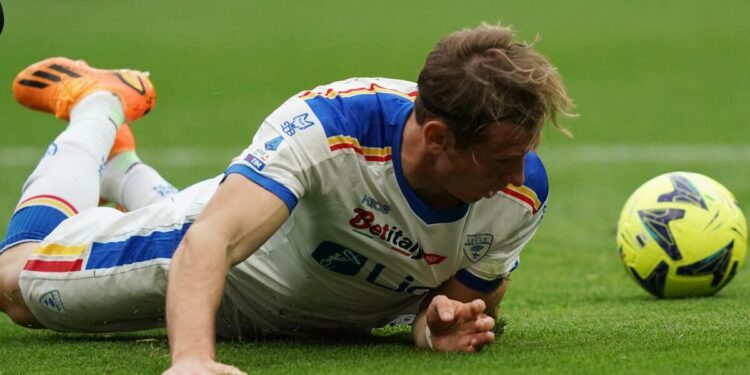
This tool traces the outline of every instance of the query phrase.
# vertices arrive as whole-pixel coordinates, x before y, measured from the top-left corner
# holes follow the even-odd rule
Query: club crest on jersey
[[[307,128],[315,124],[315,123],[307,119],[309,115],[308,113],[304,113],[295,117],[290,121],[285,121],[282,125],[282,131],[289,136],[295,135],[298,130],[302,130]]]
[[[271,151],[276,151],[283,140],[283,136],[279,136],[275,138],[266,142],[264,146],[266,150]]]
[[[412,239],[400,229],[394,225],[374,223],[375,217],[374,213],[361,208],[354,208],[356,215],[349,220],[349,224],[354,228],[356,233],[372,239],[378,242],[399,254],[416,260],[423,259],[430,265],[440,264],[447,257],[437,254],[425,252],[420,243]]]
[[[469,260],[475,263],[482,259],[488,253],[493,241],[493,236],[490,234],[472,234],[467,236],[463,248],[465,254]]]

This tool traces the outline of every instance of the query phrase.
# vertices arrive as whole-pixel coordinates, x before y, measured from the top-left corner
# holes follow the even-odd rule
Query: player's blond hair
[[[478,142],[484,129],[491,124],[507,121],[529,130],[537,130],[548,121],[569,137],[570,132],[558,124],[558,116],[576,116],[571,112],[573,104],[557,70],[545,57],[533,49],[532,45],[513,41],[514,33],[511,28],[482,23],[480,26],[451,33],[440,41],[427,56],[425,65],[419,75],[418,82],[419,94],[415,102],[415,114],[418,123],[423,124],[430,118],[441,117],[457,138],[457,147],[465,147]]]

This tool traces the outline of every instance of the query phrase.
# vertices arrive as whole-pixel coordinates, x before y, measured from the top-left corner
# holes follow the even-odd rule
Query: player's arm
[[[246,259],[280,227],[289,215],[289,210],[282,200],[262,187],[240,175],[230,173],[209,202],[200,216],[192,225],[176,251],[169,271],[167,295],[167,326],[173,365],[169,373],[240,373],[238,369],[215,362],[215,314],[221,300],[226,275],[230,267]]]
[[[427,348],[431,346],[434,350],[449,352],[477,352],[494,341],[494,334],[492,329],[499,312],[499,304],[508,286],[508,282],[505,277],[496,289],[486,292],[477,291],[466,286],[454,276],[433,291],[426,297],[412,326],[412,332],[415,343],[418,347]],[[429,335],[427,331],[429,326]]]

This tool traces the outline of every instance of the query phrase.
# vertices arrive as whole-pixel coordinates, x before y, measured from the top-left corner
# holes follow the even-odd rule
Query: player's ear
[[[431,153],[435,154],[439,154],[452,147],[455,143],[455,138],[446,124],[442,121],[438,119],[431,119],[424,124],[422,128],[424,138],[427,150]]]

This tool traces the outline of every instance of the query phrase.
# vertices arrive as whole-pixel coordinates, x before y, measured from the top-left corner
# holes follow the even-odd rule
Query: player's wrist
[[[432,338],[432,334],[428,324],[425,324],[424,331],[424,339],[427,346],[430,350],[435,351],[435,350]]]
[[[214,361],[214,357],[213,353],[198,353],[194,351],[184,351],[180,353],[176,352],[171,355],[171,361],[172,365],[186,363],[208,363]]]
[[[172,363],[183,362],[192,362],[190,361],[198,362],[213,361],[215,358],[215,352],[213,342],[202,342],[203,340],[196,339],[196,340],[181,341],[176,343],[172,340],[170,340],[171,348],[171,355]]]

